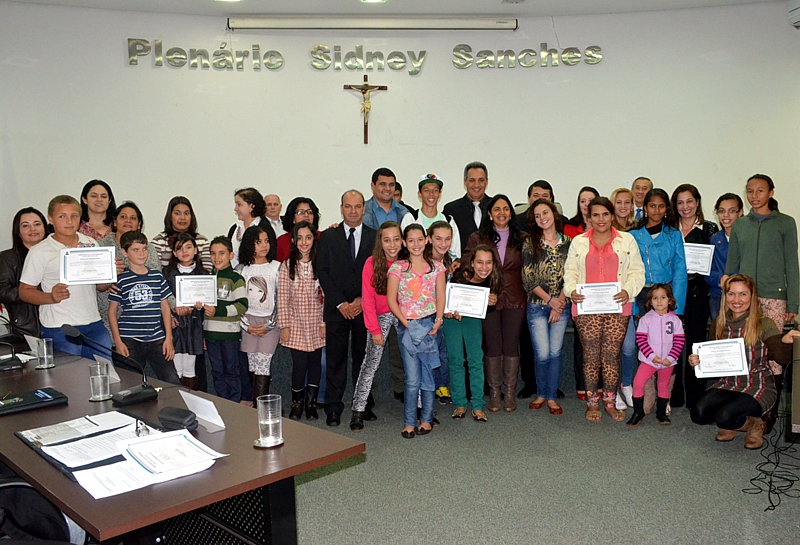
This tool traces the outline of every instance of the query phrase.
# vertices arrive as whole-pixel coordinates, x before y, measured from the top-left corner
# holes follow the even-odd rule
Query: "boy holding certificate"
[[[80,225],[81,208],[77,200],[67,195],[60,195],[53,198],[48,205],[48,220],[54,229],[54,233],[29,250],[20,279],[19,296],[24,302],[39,306],[39,315],[42,327],[41,334],[43,338],[52,338],[55,350],[85,357],[92,360],[94,352],[110,359],[111,342],[107,331],[103,325],[97,306],[96,291],[108,290],[107,284],[67,284],[61,282],[61,249],[95,247],[97,242],[82,234],[77,232]],[[110,350],[101,351],[87,343],[83,344],[80,339],[67,337],[59,328],[66,323],[75,327],[84,335]]]
[[[149,363],[155,372],[158,379],[175,384],[181,384],[172,361],[174,354],[171,310],[168,303],[168,299],[172,293],[166,279],[160,271],[148,269],[145,263],[148,257],[147,237],[139,231],[129,231],[121,237],[120,244],[123,255],[129,260],[129,265],[118,278],[118,292],[109,294],[109,321],[116,349],[122,354],[131,358],[142,366]],[[117,314],[121,307],[121,316]]]

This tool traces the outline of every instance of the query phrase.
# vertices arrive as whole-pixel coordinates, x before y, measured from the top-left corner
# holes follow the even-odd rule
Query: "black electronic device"
[[[0,345],[5,345],[11,348],[11,355],[0,356],[0,372],[12,370],[18,370],[22,368],[22,361],[17,357],[14,345],[8,342],[0,341]]]
[[[143,365],[136,361],[112,349],[111,351],[113,358],[121,361],[126,365],[142,373],[143,380],[141,385],[122,390],[112,395],[111,399],[113,404],[117,406],[126,406],[157,399],[158,395],[158,390],[148,384]],[[103,350],[109,350],[108,348],[90,338],[83,335],[78,329],[73,326],[68,324],[63,324],[60,329],[66,335],[73,338],[81,338],[83,341]]]

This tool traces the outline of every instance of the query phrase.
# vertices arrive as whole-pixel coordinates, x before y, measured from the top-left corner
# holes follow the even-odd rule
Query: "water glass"
[[[37,345],[37,356],[39,363],[36,367],[36,369],[47,369],[55,367],[53,359],[54,353],[53,342],[53,338],[43,338],[38,340]]]
[[[98,362],[97,361],[89,363],[89,368],[91,395],[90,401],[103,401],[111,398],[110,389],[110,380],[107,362]]]
[[[254,446],[261,448],[269,448],[276,447],[283,444],[282,429],[282,405],[281,396],[276,394],[269,394],[257,397],[257,408],[259,427],[259,439],[254,442]]]

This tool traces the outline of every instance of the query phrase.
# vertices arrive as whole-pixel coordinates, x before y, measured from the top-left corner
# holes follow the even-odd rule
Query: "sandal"
[[[611,416],[614,421],[622,421],[625,419],[625,415],[624,411],[617,410],[614,403],[605,405],[605,412]]]
[[[547,403],[547,399],[545,398],[539,398],[532,401],[531,401],[529,405],[529,409],[535,410],[539,410],[540,409]]]
[[[427,423],[432,427],[428,428],[423,428],[421,423],[420,425],[417,429],[417,435],[421,435],[420,436],[429,434],[433,430],[433,426],[432,423]]]
[[[488,419],[485,413],[481,410],[473,410],[472,412],[472,416],[475,421],[480,422],[486,422],[489,420]]]
[[[411,430],[405,430],[407,429],[402,430],[401,434],[403,438],[410,439],[415,437],[415,432],[416,428]]]
[[[467,411],[468,410],[464,407],[459,407],[453,412],[452,417],[454,419],[464,419]]]
[[[587,395],[586,391],[578,391],[576,394],[577,398],[582,401],[586,401],[587,399]]]
[[[589,406],[586,411],[585,416],[588,421],[598,423],[601,421],[601,412],[599,411],[599,407],[595,406]]]
[[[563,414],[563,409],[557,403],[553,401],[553,405],[549,404],[552,402],[548,402],[548,409],[551,415],[559,415]]]

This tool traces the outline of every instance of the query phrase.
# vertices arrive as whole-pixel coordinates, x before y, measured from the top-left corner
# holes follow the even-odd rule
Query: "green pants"
[[[445,319],[443,325],[450,366],[450,386],[453,403],[456,407],[467,407],[467,402],[465,368],[464,369],[465,351],[469,375],[472,410],[483,410],[485,405],[483,400],[484,374],[482,342],[482,320],[474,318],[463,317],[460,321],[453,319]]]

